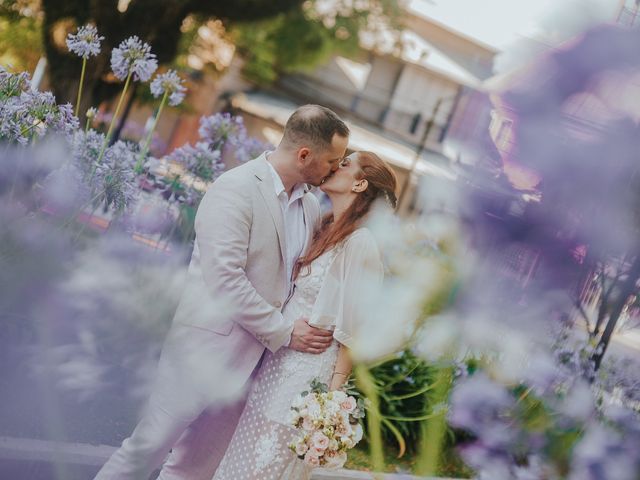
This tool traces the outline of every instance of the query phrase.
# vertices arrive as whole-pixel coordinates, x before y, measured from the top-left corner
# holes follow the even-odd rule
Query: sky
[[[496,62],[496,71],[504,71],[516,66],[517,59],[539,50],[545,46],[559,43],[580,32],[593,23],[615,20],[617,11],[622,0],[407,0],[409,9],[432,18],[451,28],[483,42],[504,52]]]

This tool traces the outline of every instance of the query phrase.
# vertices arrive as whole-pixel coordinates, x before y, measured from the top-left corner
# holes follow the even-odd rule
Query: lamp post
[[[437,101],[430,117],[427,123],[422,137],[417,149],[410,168],[404,181],[401,188],[398,200],[398,207],[402,207],[405,196],[416,168],[423,152],[425,150],[426,142],[435,122],[435,118],[444,100],[441,96]]]

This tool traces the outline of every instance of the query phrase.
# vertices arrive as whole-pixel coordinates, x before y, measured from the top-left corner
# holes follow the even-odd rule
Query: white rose
[[[361,440],[363,436],[363,428],[361,424],[357,423],[356,425],[352,427],[353,431],[353,439],[354,443],[357,443]]]
[[[308,445],[303,441],[301,441],[296,444],[295,449],[296,454],[300,456],[305,455],[305,454],[308,450]]]
[[[311,442],[312,446],[323,451],[324,450],[328,447],[329,443],[329,438],[321,432],[316,432],[312,435],[311,440]]]
[[[353,440],[350,436],[346,436],[346,437],[341,438],[341,440],[344,446],[349,449],[354,447],[355,446],[355,442]]]
[[[337,401],[329,400],[324,404],[326,415],[327,417],[331,417],[341,410],[340,402],[339,404]]]
[[[346,393],[340,390],[336,390],[330,393],[332,393],[332,400],[338,403],[339,404],[344,401],[347,397]]]

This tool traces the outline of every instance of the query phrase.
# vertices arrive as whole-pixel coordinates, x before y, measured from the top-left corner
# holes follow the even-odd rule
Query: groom
[[[346,151],[349,133],[348,127],[333,111],[317,105],[305,105],[296,110],[287,121],[282,140],[276,149],[225,173],[211,185],[201,202],[195,221],[196,239],[188,273],[188,280],[161,355],[156,381],[144,415],[132,434],[112,456],[96,476],[96,480],[146,480],[172,450],[158,478],[164,480],[210,480],[228,445],[243,407],[246,387],[266,348],[273,352],[283,347],[311,353],[322,353],[332,342],[331,332],[314,328],[301,319],[291,323],[280,312],[292,292],[292,269],[297,259],[308,245],[319,222],[319,204],[306,185],[318,185],[336,170]]]

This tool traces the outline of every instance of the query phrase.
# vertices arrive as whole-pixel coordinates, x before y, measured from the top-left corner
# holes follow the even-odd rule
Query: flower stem
[[[129,73],[126,79],[125,84],[114,113],[108,130],[103,143],[101,150],[94,166],[93,172],[95,169],[100,163],[107,147],[110,141],[111,135],[121,107],[130,83],[130,80],[133,72],[129,72]]]
[[[439,371],[434,382],[434,389],[431,401],[433,406],[432,411],[428,419],[422,425],[422,432],[416,464],[416,473],[421,476],[428,476],[435,475],[437,471],[441,457],[447,426],[446,420],[448,400],[452,385],[453,377],[453,369],[449,366],[444,366]]]
[[[367,416],[368,438],[370,449],[370,455],[373,468],[375,472],[382,472],[384,469],[384,461],[382,437],[382,425],[379,407],[379,401],[374,380],[370,371],[365,365],[359,364],[355,366],[355,375],[357,383],[365,397],[369,400],[370,406],[367,410]]]
[[[79,117],[79,110],[82,93],[85,74],[86,69],[87,59],[83,57],[83,60],[80,81],[78,91],[76,106],[75,113],[76,117]]]
[[[137,173],[141,173],[144,160],[149,148],[152,138],[152,136],[157,125],[159,118],[166,103],[168,96],[168,90],[164,94],[162,99],[150,130],[148,133],[139,157],[133,170]]]

